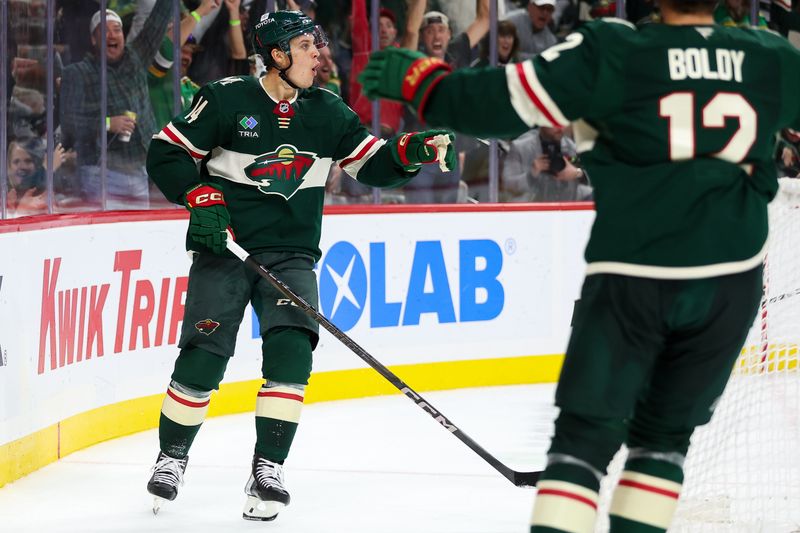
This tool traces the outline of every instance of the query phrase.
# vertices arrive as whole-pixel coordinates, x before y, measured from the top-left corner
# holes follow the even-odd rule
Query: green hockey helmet
[[[279,48],[288,55],[290,55],[290,42],[292,38],[307,34],[313,36],[315,46],[320,49],[328,45],[328,39],[321,27],[310,18],[300,11],[278,11],[265,13],[254,27],[253,36],[253,46],[255,53],[260,54],[266,64],[270,63],[270,53],[273,48]]]

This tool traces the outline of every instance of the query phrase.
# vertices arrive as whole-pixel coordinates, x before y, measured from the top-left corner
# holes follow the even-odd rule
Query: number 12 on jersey
[[[671,161],[693,159],[696,154],[696,141],[698,134],[702,136],[702,130],[725,127],[727,118],[734,118],[738,120],[738,127],[723,147],[711,156],[737,164],[743,161],[756,140],[757,128],[757,115],[755,109],[741,94],[729,92],[718,92],[702,107],[700,128],[695,126],[695,94],[691,92],[675,92],[662,97],[659,102],[659,113],[662,118],[667,118],[669,125],[669,153]]]

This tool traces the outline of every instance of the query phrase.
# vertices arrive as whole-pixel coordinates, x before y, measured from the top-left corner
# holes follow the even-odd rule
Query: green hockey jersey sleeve
[[[201,181],[198,164],[205,159],[212,149],[225,143],[224,132],[230,132],[230,126],[225,124],[225,115],[220,112],[218,100],[214,91],[214,85],[210,84],[202,88],[195,96],[190,111],[177,116],[153,137],[148,154],[147,169],[150,177],[169,200],[176,203],[182,203],[182,196],[187,189]]]
[[[460,69],[444,77],[433,90],[423,111],[425,122],[434,127],[448,127],[458,132],[483,137],[511,138],[519,136],[531,128],[522,120],[512,105],[506,75],[507,69],[496,67],[487,67],[478,69]]]
[[[615,68],[614,62],[625,60],[617,51],[627,32],[635,33],[635,27],[626,22],[615,19],[604,19],[597,22],[587,24],[575,32],[568,35],[564,41],[544,51],[532,61],[531,69],[527,64],[519,68],[518,83],[513,83],[512,94],[517,96],[516,108],[527,124],[550,125],[565,125],[570,121],[604,116],[618,108],[619,100],[624,94],[618,78],[621,68]]]
[[[459,70],[443,78],[434,90],[424,111],[424,117],[431,125],[447,125],[460,132],[486,136],[510,137],[520,135],[534,126],[565,126],[574,120],[604,113],[617,103],[618,93],[600,94],[605,72],[611,73],[605,62],[614,60],[617,54],[609,54],[607,50],[598,51],[603,33],[635,31],[634,27],[622,21],[617,23],[604,21],[585,25],[578,31],[567,36],[566,40],[544,51],[534,59],[500,68],[470,69]]]
[[[420,171],[407,172],[393,161],[387,141],[378,138],[372,135],[360,122],[357,115],[345,104],[339,100],[341,109],[340,122],[342,129],[339,142],[334,153],[334,159],[345,172],[360,182],[380,188],[399,187],[405,184]]]

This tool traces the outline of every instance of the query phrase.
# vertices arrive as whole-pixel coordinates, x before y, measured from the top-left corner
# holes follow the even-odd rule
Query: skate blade
[[[153,505],[153,512],[154,516],[157,516],[163,504],[169,500],[156,496],[154,496]]]
[[[273,501],[263,501],[256,497],[252,496],[248,496],[243,513],[243,518],[247,520],[260,521],[271,521],[275,519],[282,508],[285,507],[285,504]]]

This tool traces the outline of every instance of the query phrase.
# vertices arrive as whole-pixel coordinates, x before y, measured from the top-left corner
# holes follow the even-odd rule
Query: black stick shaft
[[[465,444],[507,479],[518,487],[535,486],[541,472],[517,472],[508,467],[484,449],[390,370],[377,360],[294,291],[265,266],[261,264],[235,243],[232,239],[228,238],[228,248],[275,287],[279,291],[346,346],[436,421]]]

